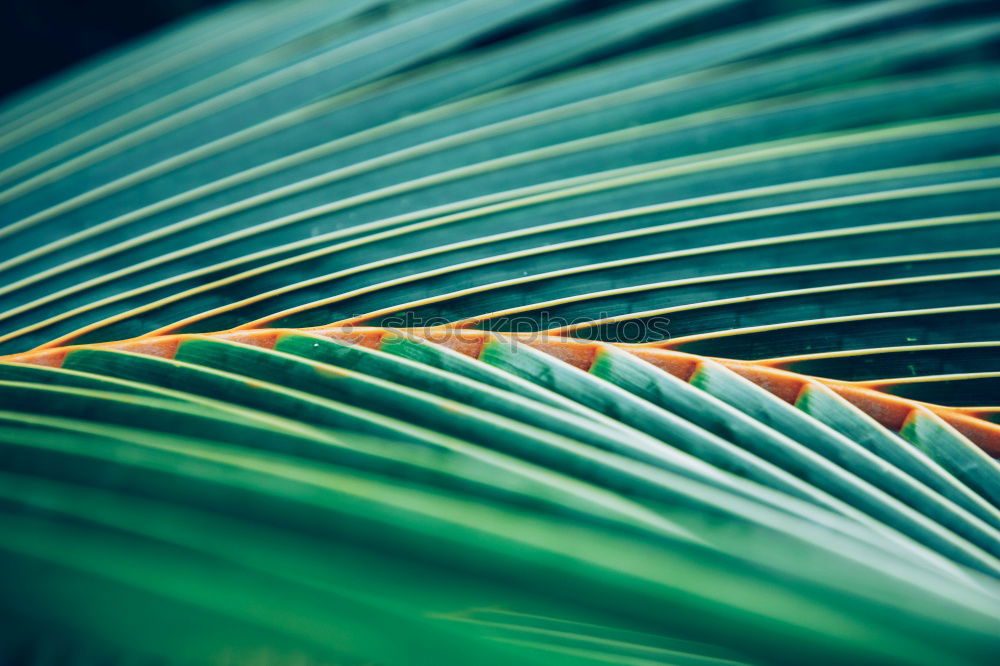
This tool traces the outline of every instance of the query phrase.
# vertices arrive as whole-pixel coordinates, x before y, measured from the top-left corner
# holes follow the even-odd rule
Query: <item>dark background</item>
[[[223,4],[224,0],[0,0],[0,99],[43,79],[92,55],[147,33],[176,19],[210,6]]]

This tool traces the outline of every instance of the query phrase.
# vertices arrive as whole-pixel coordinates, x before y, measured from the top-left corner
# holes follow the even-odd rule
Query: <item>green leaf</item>
[[[317,664],[890,664],[970,666],[995,662],[1000,641],[1000,437],[998,374],[1000,255],[1000,13],[989,3],[943,0],[752,2],[748,0],[373,0],[235,2],[126,46],[0,103],[0,355],[0,480],[0,663]]]

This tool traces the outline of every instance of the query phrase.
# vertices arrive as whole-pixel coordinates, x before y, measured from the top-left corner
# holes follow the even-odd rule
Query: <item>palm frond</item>
[[[1000,304],[1000,12],[974,0],[763,1],[737,0],[344,0],[235,3],[125,48],[9,101],[0,110],[0,656],[5,663],[322,664],[990,664],[1000,647],[1000,467]]]

